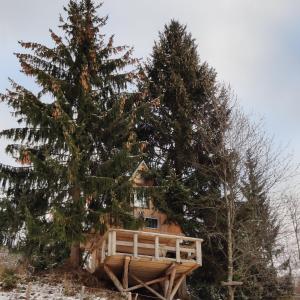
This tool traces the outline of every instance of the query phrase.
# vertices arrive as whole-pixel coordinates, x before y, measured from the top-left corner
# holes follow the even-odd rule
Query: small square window
[[[154,218],[145,218],[145,224],[146,228],[157,229],[158,227],[158,219]]]

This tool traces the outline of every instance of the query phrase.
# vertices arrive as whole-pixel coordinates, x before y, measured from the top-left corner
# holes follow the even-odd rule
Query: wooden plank
[[[169,284],[166,298],[169,300],[170,298],[173,286],[176,275],[176,268],[177,267],[173,268],[171,273],[170,276],[170,280]]]
[[[181,259],[180,248],[180,244],[181,240],[177,238],[176,241],[176,262],[179,263],[180,263]]]
[[[143,257],[139,256],[137,260],[132,257],[129,267],[129,274],[133,271],[135,275],[145,282],[159,277],[171,274],[172,265],[176,266],[176,280],[181,274],[192,271],[194,269],[199,268],[199,266],[196,262],[192,262],[176,264],[175,260],[171,261],[161,258],[158,260],[152,259],[155,257]],[[123,274],[124,266],[124,261],[125,255],[116,255],[114,256],[110,256],[105,258],[105,264],[109,266],[113,270],[115,274]],[[122,284],[122,277],[119,278]],[[167,272],[168,270],[168,274],[164,274]]]
[[[165,281],[168,277],[167,276],[163,276],[165,277],[161,277],[144,283],[144,284],[149,285],[150,285],[161,282]],[[143,284],[139,284],[139,285],[134,286],[126,289],[125,291],[127,292],[135,290],[143,287],[144,286]]]
[[[134,233],[133,250],[133,254],[134,258],[137,258],[138,256],[138,233]]]
[[[235,281],[223,282],[222,280],[221,285],[224,286],[231,286],[236,287],[234,286],[239,286],[243,285],[243,282]]]
[[[109,278],[110,278],[116,287],[119,291],[119,292],[123,292],[124,290],[123,286],[122,285],[117,277],[111,270],[107,265],[104,265],[104,269]]]
[[[123,279],[123,288],[126,289],[128,288],[128,273],[129,265],[131,258],[127,256],[126,258],[125,256],[124,264]]]
[[[155,236],[155,259],[159,259],[159,236]]]
[[[146,284],[133,274],[130,274],[130,276],[142,285],[156,296],[160,299],[163,300],[168,300],[160,294],[149,286],[149,285]]]
[[[134,243],[129,241],[121,241],[117,240],[116,244],[119,246],[132,247]],[[140,248],[151,249],[155,249],[155,244],[139,243],[138,242],[138,247]],[[192,248],[180,247],[180,251],[182,252],[191,253],[191,254],[196,253],[196,252],[195,248]],[[163,246],[165,250],[171,251],[175,253],[176,251],[176,247],[166,246],[165,245]]]

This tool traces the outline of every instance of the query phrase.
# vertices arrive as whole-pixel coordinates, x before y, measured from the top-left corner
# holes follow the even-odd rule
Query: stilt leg
[[[124,264],[123,278],[122,282],[123,280],[123,287],[124,289],[128,289],[128,273],[129,265],[131,258],[129,257],[125,257]]]

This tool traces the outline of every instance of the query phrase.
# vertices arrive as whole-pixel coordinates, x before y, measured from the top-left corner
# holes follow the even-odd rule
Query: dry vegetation
[[[1,254],[2,254],[0,262],[0,299],[24,299],[28,300],[33,299],[58,299],[66,300],[77,299],[83,299],[87,300],[91,299],[112,300],[117,300],[124,299],[124,296],[110,290],[112,287],[110,283],[104,281],[100,281],[97,277],[83,270],[71,271],[69,264],[49,271],[37,272],[32,272],[33,270],[25,263],[16,258],[16,255],[10,254],[6,251],[2,251]]]

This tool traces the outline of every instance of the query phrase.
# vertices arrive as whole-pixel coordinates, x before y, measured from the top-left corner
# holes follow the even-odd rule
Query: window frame
[[[160,218],[152,217],[144,217],[145,227],[147,229],[158,229],[160,228],[159,219]],[[146,223],[147,218],[149,220],[156,220],[157,224],[157,227],[151,227],[147,226],[147,221]]]
[[[138,191],[136,188],[133,193],[133,206],[134,208],[149,209],[149,203],[147,198],[145,194],[145,191]],[[142,196],[142,200],[140,200],[140,196]]]

